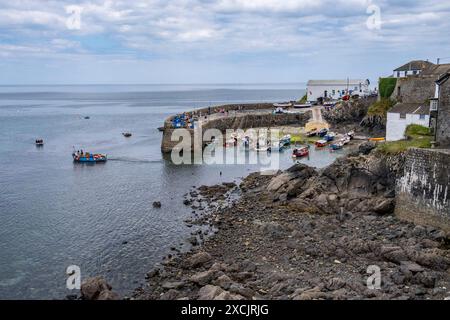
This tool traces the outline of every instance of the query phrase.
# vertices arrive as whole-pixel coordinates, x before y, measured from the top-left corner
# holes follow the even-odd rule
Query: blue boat
[[[107,161],[107,155],[101,154],[94,154],[86,153],[80,154],[74,153],[72,154],[74,163],[103,163]]]
[[[326,140],[328,142],[333,141],[335,137],[335,134],[333,133],[329,133],[324,136],[324,140]]]
[[[344,144],[341,142],[336,142],[338,143],[334,143],[330,145],[330,148],[333,150],[339,150],[343,148]]]
[[[322,129],[318,132],[318,136],[321,137],[325,137],[327,135],[328,131],[328,129],[324,128]]]

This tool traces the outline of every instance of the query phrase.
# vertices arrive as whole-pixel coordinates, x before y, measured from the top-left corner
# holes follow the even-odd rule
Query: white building
[[[322,98],[335,100],[340,98],[348,93],[352,95],[353,94],[357,94],[361,96],[366,96],[370,94],[369,87],[370,82],[368,80],[356,79],[351,80],[348,79],[344,80],[312,80],[308,81],[307,86],[307,102],[315,102]]]
[[[409,62],[393,71],[393,77],[398,78],[406,77],[409,76],[418,75],[422,73],[422,71],[433,66],[434,64],[430,62],[421,60],[415,60]]]
[[[430,104],[405,103],[397,103],[392,109],[388,111],[387,115],[386,134],[386,141],[396,141],[405,139],[405,131],[408,125],[412,124],[416,124],[424,126],[429,128],[430,120]]]

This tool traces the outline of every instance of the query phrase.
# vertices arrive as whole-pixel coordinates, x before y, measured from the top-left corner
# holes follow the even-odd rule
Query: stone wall
[[[407,151],[405,159],[404,170],[403,175],[397,179],[396,188],[396,207],[395,212],[398,217],[419,224],[428,225],[450,232],[450,192],[449,188],[450,178],[450,172],[449,168],[450,160],[450,150],[424,149],[416,149],[414,148]]]
[[[411,76],[406,78],[401,78],[397,80],[396,88],[392,94],[392,98],[398,102],[409,103],[424,103],[428,99],[433,98],[435,93],[435,82],[438,77],[417,77]]]
[[[450,147],[450,80],[449,80],[443,84],[440,89],[440,96],[438,117],[437,122],[438,122],[437,129],[437,142],[439,143],[439,147],[446,147],[446,148]]]

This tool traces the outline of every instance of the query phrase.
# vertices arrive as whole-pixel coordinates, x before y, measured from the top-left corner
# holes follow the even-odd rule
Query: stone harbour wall
[[[222,117],[206,121],[202,121],[202,135],[197,131],[196,138],[198,139],[202,137],[206,129],[216,129],[224,133],[228,129],[234,129],[266,128],[290,125],[296,125],[303,126],[308,122],[312,115],[310,111],[303,113],[295,113],[273,114],[269,112],[261,113],[262,108],[266,110],[272,108],[272,104],[250,104],[245,105],[230,105],[211,108],[225,108],[225,110],[237,110],[238,106],[242,106],[249,112],[243,113],[231,113],[226,117]],[[180,141],[172,141],[172,136],[175,131],[180,129],[175,129],[171,127],[171,122],[172,116],[165,121],[165,123],[161,146],[161,151],[169,154]],[[194,149],[194,132],[199,129],[189,129],[191,136],[192,146]],[[202,142],[197,140],[196,146],[202,146]],[[201,109],[203,114],[207,112],[207,109]]]
[[[443,230],[450,233],[450,192],[449,188],[450,178],[450,150],[428,149],[421,149],[411,148],[406,154],[403,174],[397,179],[396,188],[396,206],[395,213],[399,217],[417,224],[429,225]]]

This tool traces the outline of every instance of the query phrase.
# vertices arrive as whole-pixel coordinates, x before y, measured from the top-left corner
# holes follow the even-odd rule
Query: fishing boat
[[[333,150],[338,150],[343,148],[344,144],[342,141],[341,141],[334,143],[330,145],[330,149]]]
[[[307,147],[300,147],[302,148],[294,149],[293,152],[292,157],[294,158],[298,158],[306,156],[310,155],[309,154],[309,148]]]
[[[133,134],[129,132],[125,132],[121,134],[123,135],[123,136],[128,138],[129,137],[133,136],[131,135]]]
[[[322,129],[318,132],[318,135],[321,137],[325,137],[327,135],[328,131],[328,129],[324,128]]]
[[[43,139],[37,139],[36,138],[35,143],[37,147],[41,147],[45,144],[44,143]]]
[[[335,137],[335,134],[332,132],[327,133],[324,137],[324,141],[325,140],[328,142],[333,141]]]
[[[324,147],[327,145],[327,141],[325,140],[319,140],[315,142],[315,146],[319,148]]]
[[[303,108],[308,108],[312,107],[312,104],[308,103],[303,103],[305,104],[294,104],[293,107],[296,108],[300,109]]]
[[[81,153],[83,154],[78,153],[74,153],[72,154],[74,162],[77,163],[97,163],[106,162],[107,160],[107,155],[103,154],[92,154],[88,152],[86,153]]]

